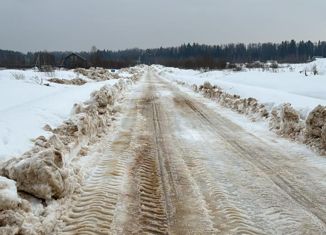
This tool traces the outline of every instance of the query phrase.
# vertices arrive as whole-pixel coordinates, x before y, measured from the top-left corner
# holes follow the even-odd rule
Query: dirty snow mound
[[[294,109],[291,105],[287,103],[273,108],[271,112],[271,116],[269,124],[271,128],[272,129],[273,129],[279,134],[283,136],[292,138],[293,139],[297,138],[302,132],[304,128],[304,124],[302,120],[301,121],[299,112]]]
[[[306,128],[305,132],[306,142],[311,145],[315,147],[323,149],[323,153],[326,154],[326,106],[323,106],[319,105],[309,114],[307,119],[306,120]]]
[[[61,153],[57,150],[47,149],[29,157],[30,158],[17,159],[13,159],[5,163],[0,173],[5,176],[16,181],[18,190],[26,192],[38,198],[44,199],[59,198],[63,196],[65,191],[67,191],[68,185],[67,181],[69,173],[67,168],[64,168],[63,157]]]
[[[102,68],[96,68],[92,67],[88,69],[81,68],[75,69],[75,71],[77,74],[81,74],[93,80],[97,81],[101,81],[113,79],[118,79],[119,77],[119,75],[115,73],[110,72],[110,70]]]
[[[216,100],[223,106],[231,109],[239,113],[250,115],[254,120],[258,114],[259,117],[268,117],[268,113],[264,105],[258,103],[257,99],[251,98],[252,97],[243,99],[237,95],[232,95],[225,92],[219,87],[215,85],[212,85],[208,82],[206,82],[198,88],[195,84],[191,86],[193,90],[202,93],[206,98],[210,98]]]

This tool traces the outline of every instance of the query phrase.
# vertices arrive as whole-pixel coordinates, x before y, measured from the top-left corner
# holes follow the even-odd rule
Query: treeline
[[[207,68],[218,69],[226,67],[226,62],[235,63],[248,63],[256,61],[267,61],[272,60],[280,62],[298,63],[305,62],[316,56],[322,57],[326,57],[326,42],[322,42],[314,43],[310,41],[303,41],[297,42],[293,40],[280,43],[256,43],[246,44],[240,43],[236,44],[216,45],[185,44],[178,47],[160,48],[143,50],[141,49],[132,49],[116,51],[104,50],[97,50],[94,46],[90,52],[80,52],[79,54],[88,60],[88,66],[93,66],[114,68],[118,68],[132,66],[136,64],[159,64],[169,66],[184,68]],[[40,52],[23,54],[19,52],[0,50],[0,67],[17,68],[33,67],[37,64],[42,64],[54,66],[60,66],[63,60],[70,52]],[[43,61],[39,61],[41,57]]]

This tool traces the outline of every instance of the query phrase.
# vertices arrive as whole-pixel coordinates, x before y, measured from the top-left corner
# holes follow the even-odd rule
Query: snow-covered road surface
[[[326,186],[324,182],[326,174],[326,159],[295,149],[287,149],[277,144],[277,138],[258,136],[241,127],[219,112],[219,107],[213,108],[207,104],[205,99],[187,94],[150,70],[139,83],[135,92],[130,94],[122,110],[121,126],[114,135],[103,138],[92,151],[98,158],[93,171],[82,187],[81,193],[75,196],[70,208],[63,217],[56,230],[58,234],[218,234],[326,234]]]

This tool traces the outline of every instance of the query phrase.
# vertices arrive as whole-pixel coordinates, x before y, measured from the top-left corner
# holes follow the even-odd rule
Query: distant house
[[[84,68],[88,67],[88,63],[86,59],[83,57],[75,53],[71,53],[64,58],[62,62],[62,67],[70,69],[77,68]]]

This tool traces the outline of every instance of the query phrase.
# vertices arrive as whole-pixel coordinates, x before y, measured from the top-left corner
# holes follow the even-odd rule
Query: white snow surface
[[[5,177],[0,176],[0,210],[9,208],[14,206],[21,202],[21,200],[17,193],[16,184],[16,182],[12,180]]]
[[[31,83],[38,83],[43,80],[43,83],[47,82],[48,79],[53,78],[57,78],[69,80],[76,78],[80,78],[83,79],[87,81],[91,81],[92,80],[83,75],[78,73],[75,73],[74,70],[57,69],[52,72],[40,72],[36,69],[28,69],[24,70],[12,69],[2,69],[4,70],[0,70],[0,79],[6,79],[10,78],[14,80],[16,75],[22,75],[25,81]]]
[[[308,64],[290,64],[284,65],[275,71],[265,71],[258,69],[245,70],[240,72],[234,72],[229,70],[204,72],[196,70],[185,70],[160,66],[154,66],[160,71],[162,76],[171,80],[184,82],[191,86],[192,84],[201,85],[207,81],[222,88],[227,93],[239,95],[243,98],[253,97],[270,108],[285,103],[291,103],[294,108],[299,111],[302,117],[305,118],[309,112],[319,104],[326,105],[326,59],[318,59]],[[315,76],[312,73],[312,69],[315,64],[319,74]],[[305,75],[305,70],[307,75]]]
[[[42,129],[47,123],[52,127],[56,127],[69,118],[73,105],[88,100],[92,92],[99,89],[105,85],[113,85],[119,80],[111,80],[100,82],[96,82],[75,73],[74,71],[56,70],[55,73],[50,75],[32,70],[0,70],[0,162],[23,153],[33,146],[31,139],[42,135],[47,136],[50,134]],[[52,83],[48,86],[40,85],[40,77],[44,82],[51,77],[70,79],[78,77],[90,81],[82,86],[65,85]],[[20,80],[15,79],[13,74],[23,74],[24,79]]]

